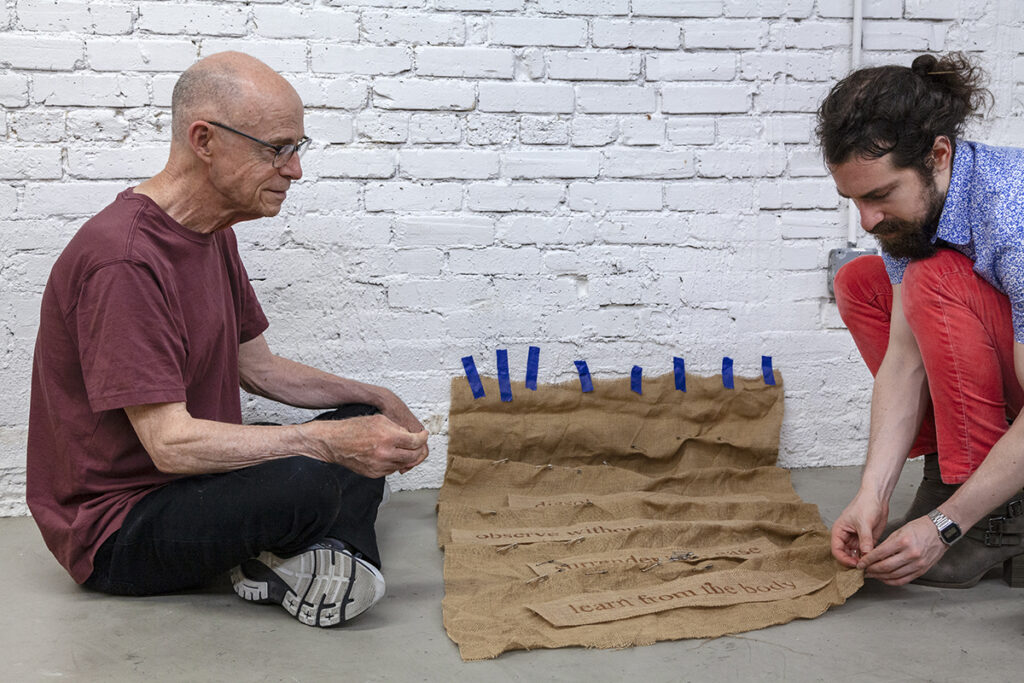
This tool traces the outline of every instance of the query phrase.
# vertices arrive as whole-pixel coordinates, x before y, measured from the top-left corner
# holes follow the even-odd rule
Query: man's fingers
[[[418,432],[408,432],[403,430],[404,434],[398,434],[395,439],[395,446],[402,449],[415,451],[425,447],[430,433],[425,430]]]
[[[330,447],[337,462],[350,465],[352,470],[369,477],[376,478],[396,472],[406,472],[425,460],[428,454],[427,444],[429,432],[425,430],[411,432],[384,415],[378,414],[329,423],[318,423],[322,428],[330,430],[332,437]]]
[[[909,523],[897,531],[863,560],[862,565],[867,576],[881,580],[889,585],[902,585],[922,575],[940,559],[945,552],[945,548],[934,533],[929,520],[924,518]]]
[[[412,466],[413,467],[417,466],[427,459],[429,452],[429,447],[425,444],[419,451],[420,455]]]
[[[871,556],[866,556],[862,562],[862,567],[865,571],[866,575],[872,578],[880,578],[889,576],[901,570],[904,566],[904,562],[899,555],[893,555],[880,558]]]
[[[876,548],[862,557],[858,567],[866,569],[873,566],[873,571],[885,573],[904,563],[905,559],[901,557],[901,553],[904,549],[904,545],[900,541],[900,536],[897,532]]]
[[[876,563],[865,569],[865,576],[879,580],[889,585],[902,585],[911,581],[924,573],[925,569],[916,563],[905,564],[895,556],[884,561]]]
[[[398,448],[393,449],[390,454],[389,459],[395,470],[403,474],[422,463],[427,457],[429,453],[428,447],[425,441],[419,447],[414,449]]]
[[[413,432],[408,430],[398,423],[380,414],[378,423],[379,441],[382,445],[399,449],[410,450],[416,450],[426,445],[429,434],[425,429]]]
[[[831,550],[834,557],[842,564],[851,568],[856,566],[858,558],[853,553],[855,546],[851,546],[849,533],[842,530],[833,530],[831,541]]]
[[[859,548],[860,554],[862,557],[872,552],[875,548],[874,541],[875,537],[872,529],[868,525],[863,525],[858,528]]]
[[[888,557],[898,554],[904,547],[902,535],[898,531],[891,535],[877,547],[866,553],[864,559],[869,563],[876,562]]]
[[[865,576],[869,578],[880,580],[889,585],[901,585],[914,579],[918,575],[915,568],[901,566],[891,571],[879,571],[869,568],[865,570]]]
[[[838,552],[834,550],[833,555],[841,564],[849,568],[856,568],[858,560],[856,556],[844,549]]]

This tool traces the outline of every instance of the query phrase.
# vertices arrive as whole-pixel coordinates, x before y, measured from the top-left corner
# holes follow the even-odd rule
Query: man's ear
[[[195,121],[190,126],[188,130],[188,139],[190,147],[198,159],[205,163],[209,164],[212,160],[212,150],[210,146],[212,138],[212,131],[210,125],[204,121]]]
[[[953,144],[947,136],[942,135],[936,137],[931,152],[932,170],[936,173],[947,171],[952,166],[953,154]]]

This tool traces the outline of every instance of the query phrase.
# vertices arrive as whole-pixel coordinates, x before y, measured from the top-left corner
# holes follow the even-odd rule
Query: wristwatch
[[[959,525],[942,513],[937,508],[928,513],[928,516],[936,526],[941,541],[947,546],[951,546],[963,536]]]

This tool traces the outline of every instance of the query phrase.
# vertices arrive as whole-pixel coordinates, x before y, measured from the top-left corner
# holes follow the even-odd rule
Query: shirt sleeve
[[[1024,343],[1024,246],[1016,243],[1002,249],[998,259],[995,271],[998,279],[997,287],[1001,288],[1008,297],[1011,307],[1012,324],[1014,332],[1014,338],[1017,343]]]
[[[184,371],[187,352],[182,332],[156,279],[147,267],[125,261],[108,264],[96,270],[84,281],[71,322],[78,335],[80,360],[90,408],[96,412],[134,405],[168,402],[184,402],[186,398]]]
[[[897,259],[886,254],[884,250],[880,250],[880,254],[883,260],[891,284],[896,285],[901,284],[905,271],[911,259],[903,258]]]
[[[256,338],[270,326],[251,283],[238,251],[237,239],[233,230],[229,229],[221,233],[226,243],[225,247],[229,255],[234,273],[235,290],[240,292],[239,324],[239,344],[244,343]]]
[[[239,261],[239,267],[241,271],[242,293],[242,305],[240,325],[240,336],[239,343],[244,343],[256,338],[269,327],[269,323],[263,311],[260,303],[246,273],[244,266]]]

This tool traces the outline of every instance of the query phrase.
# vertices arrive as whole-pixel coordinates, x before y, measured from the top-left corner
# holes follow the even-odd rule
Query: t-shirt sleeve
[[[241,295],[239,315],[239,344],[244,343],[256,338],[269,327],[269,323],[249,279],[247,272],[238,251],[237,238],[233,230],[229,229],[219,234],[225,241],[227,251],[233,269],[235,286]]]
[[[147,267],[128,262],[117,262],[100,267],[84,281],[71,323],[77,331],[82,372],[90,407],[95,412],[142,404],[186,401],[184,370],[187,353],[181,333],[158,283]]]
[[[242,301],[240,321],[240,333],[239,343],[244,343],[256,338],[269,327],[269,322],[264,313],[243,265],[239,262],[240,273],[242,286]]]

